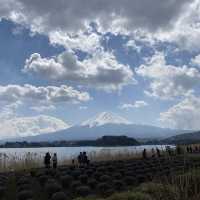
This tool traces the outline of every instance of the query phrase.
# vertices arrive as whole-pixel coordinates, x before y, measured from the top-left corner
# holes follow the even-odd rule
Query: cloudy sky
[[[70,124],[76,124],[100,112],[107,111],[117,113],[135,123],[148,124],[173,128],[190,129],[200,129],[200,43],[200,0],[169,0],[165,1],[157,0],[88,0],[58,0],[0,0],[0,106],[1,132],[14,129],[14,134],[27,131],[28,127],[35,131],[42,132],[46,130],[41,123],[42,120],[49,125],[48,131],[66,127]]]

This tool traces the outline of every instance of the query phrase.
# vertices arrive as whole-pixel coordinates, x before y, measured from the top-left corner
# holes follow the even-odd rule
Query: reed
[[[44,154],[40,153],[35,153],[27,152],[29,153],[25,153],[22,155],[18,155],[17,153],[11,154],[1,153],[0,156],[0,172],[10,171],[25,170],[23,169],[39,168],[43,166],[43,164]],[[118,160],[122,160],[137,159],[142,157],[142,155],[141,151],[137,150],[136,148],[132,150],[122,150],[106,149],[106,148],[99,151],[93,151],[88,153],[88,158],[89,158],[91,162],[111,161]],[[77,155],[76,155],[68,157],[64,157],[58,160],[60,166],[61,165],[69,165],[72,163],[72,159],[73,159],[75,160],[75,164],[77,164]],[[151,157],[151,150],[150,150],[148,151],[147,152],[147,156]],[[165,149],[164,149],[160,151],[164,156],[165,152]]]

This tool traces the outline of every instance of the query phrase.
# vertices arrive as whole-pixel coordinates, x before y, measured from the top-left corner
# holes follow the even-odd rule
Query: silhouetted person
[[[195,151],[197,154],[198,150],[198,147],[196,145],[195,147]]]
[[[186,148],[187,153],[190,153],[190,149],[188,145]]]
[[[190,153],[193,153],[193,150],[191,146],[190,147]]]
[[[83,158],[83,164],[88,165],[89,165],[90,162],[86,153],[87,152],[83,152],[82,156],[83,156],[82,160]]]
[[[79,166],[81,166],[83,163],[83,154],[84,153],[80,152],[77,158]]]
[[[153,147],[151,150],[152,154],[152,158],[155,158],[155,151]]]
[[[157,157],[161,157],[160,150],[157,148],[156,147]]]
[[[75,161],[76,160],[72,159],[72,166],[75,166]]]
[[[51,157],[49,152],[48,151],[45,155],[44,159],[44,163],[46,168],[50,168],[50,165]]]
[[[52,159],[53,163],[53,168],[56,169],[57,167],[57,154],[55,152]]]
[[[144,149],[142,153],[143,159],[146,159],[147,157],[146,149]]]

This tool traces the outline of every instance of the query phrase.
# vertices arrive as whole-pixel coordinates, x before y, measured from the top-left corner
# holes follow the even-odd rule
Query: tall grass
[[[38,168],[43,166],[44,154],[45,153],[35,153],[27,152],[29,153],[19,154],[16,153],[12,154],[0,153],[0,172],[10,171],[14,171],[33,168]],[[125,150],[103,149],[99,151],[93,151],[88,153],[88,156],[91,162],[110,161],[116,160],[120,160],[137,159],[142,157],[142,152],[138,150],[136,148],[131,150]],[[64,157],[58,160],[58,164],[61,165],[68,165],[72,163],[72,159],[76,160],[75,161],[75,165],[77,162],[77,155],[72,156]],[[148,151],[147,152],[147,156],[151,157],[151,150],[150,150]],[[161,153],[164,155],[165,154],[165,150],[164,147],[162,151],[161,149]]]

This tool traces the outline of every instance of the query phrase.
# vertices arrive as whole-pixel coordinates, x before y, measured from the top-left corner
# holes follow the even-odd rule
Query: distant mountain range
[[[123,135],[134,138],[139,139],[162,139],[180,134],[188,132],[184,130],[178,130],[162,128],[146,125],[142,125],[134,124],[126,119],[116,114],[105,112],[103,112],[93,118],[86,121],[78,125],[73,126],[63,130],[51,133],[37,135],[35,136],[21,137],[5,140],[3,141],[14,141],[41,142],[45,141],[49,142],[54,141],[69,140],[67,141],[82,140],[94,140],[102,137],[106,135],[119,136]]]
[[[174,136],[167,138],[161,141],[164,143],[173,144],[188,144],[199,143],[200,141],[200,131],[196,131],[196,132],[187,133]]]

